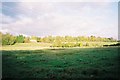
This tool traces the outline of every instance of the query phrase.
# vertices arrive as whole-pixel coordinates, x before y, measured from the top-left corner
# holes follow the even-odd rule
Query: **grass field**
[[[14,45],[0,46],[0,50],[36,50],[43,49],[47,49],[52,48],[49,46],[52,46],[52,43],[17,43]],[[117,44],[116,43],[118,42],[82,42],[80,43],[84,44],[88,43],[90,45],[88,46],[82,46],[79,48],[90,48],[99,47],[103,47],[103,45]]]
[[[31,50],[3,50],[2,53],[2,64],[3,70],[2,68],[3,74],[3,78],[45,78],[61,80],[65,78],[70,78],[79,79],[88,78],[86,79],[102,78],[104,79],[108,78],[112,78],[113,80],[118,79],[119,74],[120,72],[118,72],[120,67],[118,66],[119,64],[120,56],[118,53],[118,47],[104,47],[100,48],[67,48],[53,49],[49,49]]]
[[[49,43],[17,43],[14,45],[8,45],[0,47],[1,50],[32,50],[41,49],[50,48],[51,44]]]

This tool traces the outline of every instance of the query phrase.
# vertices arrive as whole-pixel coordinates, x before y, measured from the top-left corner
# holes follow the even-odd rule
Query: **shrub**
[[[88,44],[87,42],[85,46],[89,46],[89,42]]]

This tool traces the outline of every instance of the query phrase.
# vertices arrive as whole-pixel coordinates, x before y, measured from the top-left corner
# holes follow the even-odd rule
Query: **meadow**
[[[119,63],[120,55],[118,54],[119,48],[120,47],[101,47],[91,48],[87,47],[89,48],[51,48],[31,50],[13,50],[2,50],[2,72],[3,78],[33,78],[46,79],[44,78],[62,80],[66,78],[69,79],[106,79],[106,80],[110,79],[117,80],[120,72],[119,71]]]
[[[49,47],[55,45],[51,43],[43,43],[39,42],[41,43],[17,43],[13,45],[8,45],[0,46],[0,50],[35,50],[44,49],[57,48],[61,48],[59,47]],[[79,47],[78,48],[90,48],[99,47],[103,47],[103,45],[106,45],[117,44],[118,42],[80,42],[84,45]],[[83,46],[87,43],[89,44],[89,46]],[[73,48],[77,48],[78,47],[71,47]],[[67,48],[68,48],[68,47],[67,46]]]

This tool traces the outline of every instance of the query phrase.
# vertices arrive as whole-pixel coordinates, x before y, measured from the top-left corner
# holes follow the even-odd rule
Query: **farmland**
[[[41,48],[40,50],[40,47],[36,49],[32,49],[33,46],[28,51],[27,48],[22,50],[18,49],[17,50],[11,48],[15,48],[15,44],[14,46],[8,49],[9,50],[5,49],[5,45],[2,51],[2,64],[3,70],[2,68],[3,74],[2,72],[3,78],[40,78],[58,79],[60,80],[66,78],[82,79],[85,78],[89,79],[100,78],[105,79],[109,78],[114,79],[118,79],[119,72],[118,71],[119,67],[118,65],[120,56],[118,53],[118,48],[120,47],[98,47],[94,48],[90,47],[84,48]],[[21,47],[18,45],[17,45],[16,44],[17,48]],[[7,45],[6,47],[8,47]]]

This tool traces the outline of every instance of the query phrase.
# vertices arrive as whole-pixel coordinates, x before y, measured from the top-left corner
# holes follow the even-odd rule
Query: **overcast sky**
[[[105,37],[112,37],[117,39],[118,37],[118,3],[116,2],[2,2],[2,10],[0,13],[0,17],[2,17],[2,23],[2,28],[0,28],[0,31],[4,33],[7,32],[17,35],[20,34],[29,35],[42,36],[46,36],[50,35],[57,36],[57,35],[62,36],[68,35],[73,36],[89,36],[91,35]]]

